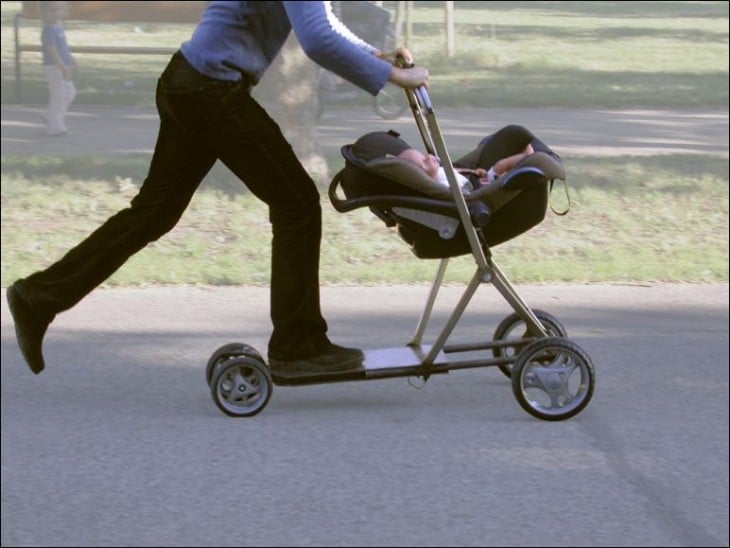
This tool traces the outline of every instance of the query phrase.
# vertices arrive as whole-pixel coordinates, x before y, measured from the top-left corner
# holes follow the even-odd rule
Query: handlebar
[[[425,85],[422,85],[416,88],[406,90],[414,93],[422,108],[426,109],[428,111],[432,111],[432,105]],[[407,63],[401,54],[396,56],[396,64],[399,68],[408,69],[415,67],[415,62]]]

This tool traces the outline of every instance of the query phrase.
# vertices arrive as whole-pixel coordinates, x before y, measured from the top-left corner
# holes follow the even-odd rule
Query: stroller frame
[[[444,168],[450,188],[476,264],[476,272],[441,333],[437,338],[431,351],[424,360],[425,377],[427,377],[429,365],[435,358],[434,353],[443,348],[449,336],[455,327],[481,282],[490,282],[523,320],[531,333],[544,337],[549,336],[537,317],[516,292],[494,260],[488,247],[482,245],[479,232],[482,228],[472,222],[471,213],[456,178],[455,170],[448,152],[429,97],[424,86],[415,90],[405,90],[426,150],[439,157]],[[449,259],[444,257],[440,262],[426,305],[410,345],[420,345],[447,268]],[[488,211],[479,212],[488,217]]]
[[[253,416],[261,411],[269,401],[274,385],[288,386],[415,376],[427,381],[432,374],[447,373],[451,370],[495,366],[512,381],[513,392],[521,407],[534,417],[551,421],[565,420],[581,412],[592,398],[595,379],[594,367],[589,356],[577,345],[567,339],[566,330],[556,318],[544,311],[532,310],[518,294],[494,260],[482,232],[488,224],[491,213],[485,204],[469,204],[462,193],[426,88],[406,90],[407,99],[426,149],[441,159],[453,197],[450,207],[456,206],[456,215],[464,229],[477,268],[461,297],[432,344],[424,344],[423,340],[448,266],[449,257],[441,259],[414,334],[404,347],[365,350],[362,366],[358,370],[291,377],[273,377],[260,353],[246,343],[229,343],[219,348],[211,355],[206,368],[206,377],[214,402],[224,414],[235,417]],[[447,345],[447,342],[481,283],[491,283],[515,311],[499,323],[492,341]],[[347,200],[336,198],[341,172],[332,181],[329,191],[330,199],[337,210],[343,212],[372,204],[410,207],[414,204],[435,202],[416,198],[392,196],[392,203],[380,196]],[[494,357],[465,360],[449,360],[447,355],[491,349]]]

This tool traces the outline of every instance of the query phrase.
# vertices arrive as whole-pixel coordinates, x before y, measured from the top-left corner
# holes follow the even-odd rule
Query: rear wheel
[[[397,86],[387,82],[381,90],[374,98],[373,106],[375,111],[382,119],[391,120],[396,119],[405,113],[409,106],[404,90]],[[395,48],[395,31],[392,25],[389,25],[383,38],[382,52],[392,52]]]
[[[391,120],[399,118],[409,107],[404,90],[399,87],[389,83],[388,82],[374,98],[374,110],[380,117],[386,120]]]
[[[566,339],[557,337],[548,337],[533,342],[520,352],[511,372],[513,393],[523,409],[535,417],[550,421],[560,421],[575,416],[587,406],[593,395],[595,379],[594,367],[588,355],[576,344]]]
[[[494,341],[504,341],[512,339],[528,338],[532,336],[529,331],[526,324],[519,314],[515,312],[503,319],[496,329],[493,337]],[[566,330],[559,320],[552,315],[542,310],[536,310],[532,310],[549,336],[567,338]],[[493,348],[493,355],[498,358],[505,357],[515,357],[520,353],[521,346],[510,346],[512,347]],[[512,375],[512,364],[507,364],[498,366],[501,372],[510,379]]]

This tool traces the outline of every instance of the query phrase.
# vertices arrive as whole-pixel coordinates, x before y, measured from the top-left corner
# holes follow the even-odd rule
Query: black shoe
[[[37,375],[41,373],[44,368],[44,360],[42,352],[42,343],[44,335],[52,319],[41,317],[34,313],[28,304],[19,293],[14,283],[6,291],[7,302],[15,324],[16,338],[22,354],[32,372]]]
[[[364,355],[360,349],[346,348],[330,343],[324,351],[310,358],[294,360],[285,360],[269,359],[269,365],[273,376],[285,377],[353,371],[361,367]]]

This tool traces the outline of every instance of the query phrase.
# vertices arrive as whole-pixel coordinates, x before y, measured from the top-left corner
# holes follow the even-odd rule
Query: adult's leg
[[[197,187],[216,160],[215,153],[209,148],[204,137],[180,125],[169,100],[163,89],[161,77],[157,90],[157,105],[160,118],[160,129],[148,176],[130,206],[113,216],[60,260],[46,269],[14,283],[8,288],[6,295],[15,326],[16,336],[22,354],[32,372],[39,375],[45,365],[42,349],[42,342],[46,331],[56,314],[71,307],[118,269],[132,255],[173,228],[186,208]]]
[[[273,231],[271,277],[271,314],[273,329],[268,351],[270,358],[281,360],[305,358],[319,354],[328,345],[327,326],[320,309],[319,272],[321,229],[321,215],[320,196],[315,184],[302,166],[277,125],[257,102],[245,91],[230,96],[231,113],[222,122],[216,149],[221,161],[238,176],[256,196],[269,206],[269,218]]]
[[[37,272],[14,284],[19,294],[38,315],[51,318],[56,314],[71,307],[116,271],[132,255],[173,228],[186,208],[200,182],[215,162],[215,155],[198,141],[195,135],[184,132],[164,110],[160,112],[160,129],[148,175],[130,206],[114,215],[84,240],[47,269]]]

